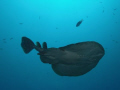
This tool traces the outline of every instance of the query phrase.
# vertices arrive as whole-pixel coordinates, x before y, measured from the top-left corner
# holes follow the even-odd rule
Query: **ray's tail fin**
[[[30,52],[33,48],[34,50],[35,43],[34,45],[33,41],[26,37],[22,37],[21,44],[21,46],[23,50],[26,54]]]

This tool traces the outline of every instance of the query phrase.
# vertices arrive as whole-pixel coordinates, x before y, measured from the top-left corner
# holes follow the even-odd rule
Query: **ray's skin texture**
[[[23,50],[27,55],[32,49],[36,49],[38,51],[38,55],[40,55],[40,59],[43,63],[47,63],[51,64],[53,71],[57,74],[61,76],[79,76],[85,74],[91,70],[98,64],[99,60],[103,57],[105,53],[104,49],[101,44],[98,43],[93,41],[82,42],[74,44],[71,44],[63,47],[55,48],[47,48],[47,43],[45,42],[41,45],[38,41],[36,45],[28,38],[26,37],[22,37],[22,39],[21,46]]]

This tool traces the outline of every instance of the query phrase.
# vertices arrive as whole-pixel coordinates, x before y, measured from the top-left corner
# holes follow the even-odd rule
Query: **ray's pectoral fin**
[[[61,76],[79,76],[85,74],[95,67],[96,65],[96,63],[91,63],[93,64],[81,65],[73,65],[59,64],[52,64],[52,68],[55,73]]]
[[[33,40],[30,40],[30,39],[26,37],[22,37],[21,46],[23,50],[26,54],[28,53],[33,49],[34,49],[35,44],[31,41]]]

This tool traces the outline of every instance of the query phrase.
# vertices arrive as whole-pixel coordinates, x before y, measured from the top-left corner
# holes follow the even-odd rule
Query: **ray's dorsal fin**
[[[47,43],[45,42],[43,42],[43,49],[47,49]]]
[[[36,46],[40,48],[41,48],[41,44],[38,42],[36,42]]]

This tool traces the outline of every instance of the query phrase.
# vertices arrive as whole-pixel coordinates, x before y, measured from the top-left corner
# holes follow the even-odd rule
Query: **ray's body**
[[[40,58],[43,63],[47,63],[51,64],[53,71],[57,74],[61,76],[79,76],[84,74],[88,72],[94,68],[98,63],[100,59],[104,56],[105,52],[104,49],[101,44],[98,43],[93,41],[82,42],[74,44],[71,44],[63,47],[55,48],[47,48],[47,44],[48,43],[44,42],[41,48],[41,45],[38,41],[36,45],[28,38],[26,37],[22,37],[22,40],[21,45],[23,49],[23,50],[26,54],[30,52],[32,49],[36,49],[38,51],[38,55],[40,55]]]

